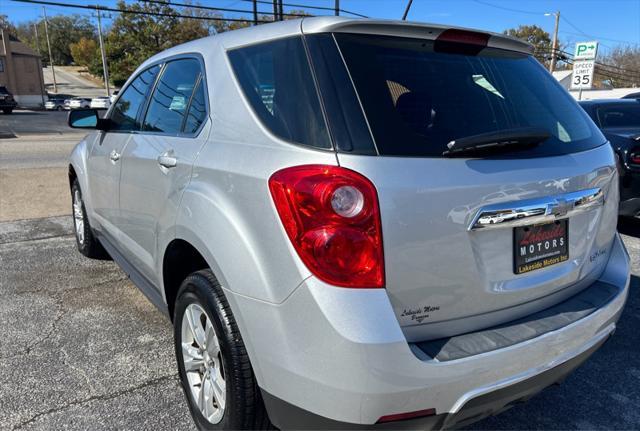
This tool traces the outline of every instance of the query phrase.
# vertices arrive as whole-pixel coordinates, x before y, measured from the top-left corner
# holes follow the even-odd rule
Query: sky
[[[568,44],[569,51],[573,51],[573,44],[578,41],[596,40],[600,41],[600,52],[604,53],[619,45],[640,45],[640,0],[414,0],[408,19],[418,21],[468,27],[498,32],[523,24],[535,24],[552,33],[554,28],[554,17],[544,15],[550,12],[561,11],[559,34],[561,42]],[[400,19],[408,0],[340,0],[340,8],[376,18]],[[5,0],[0,0],[0,14],[8,15],[11,22],[18,23],[40,18],[42,13],[41,6]],[[193,2],[209,6],[240,9],[250,11],[251,3],[246,0],[201,0]],[[58,6],[47,6],[47,15],[80,13],[88,14],[87,10],[69,8]],[[65,4],[97,4],[114,7],[116,0],[53,0]],[[335,0],[283,0],[287,3],[333,7]],[[258,9],[265,12],[273,10],[269,5],[263,4]],[[244,14],[224,12],[225,16],[236,17]],[[318,14],[331,14],[331,11],[314,11]],[[285,6],[285,12],[293,8]],[[252,16],[250,12],[243,16]],[[188,1],[174,0],[183,3]]]

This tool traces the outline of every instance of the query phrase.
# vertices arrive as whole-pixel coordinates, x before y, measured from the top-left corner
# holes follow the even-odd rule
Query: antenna
[[[408,2],[406,8],[402,17],[403,22],[405,20],[406,20],[408,14],[410,10],[412,3],[413,0],[408,0]]]

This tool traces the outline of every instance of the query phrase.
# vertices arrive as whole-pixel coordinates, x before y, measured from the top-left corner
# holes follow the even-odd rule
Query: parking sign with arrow
[[[574,60],[592,60],[596,58],[598,45],[598,41],[592,41],[588,42],[582,42],[576,43],[576,47],[574,56]]]

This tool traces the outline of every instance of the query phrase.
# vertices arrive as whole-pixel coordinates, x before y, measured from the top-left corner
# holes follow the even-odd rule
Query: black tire
[[[72,215],[74,227],[74,232],[77,246],[80,253],[89,258],[104,260],[110,259],[109,255],[94,235],[87,217],[80,187],[77,178],[73,182],[71,190],[72,200]],[[79,211],[82,213],[77,215],[82,217],[82,227],[79,229],[77,225],[76,213],[76,208],[75,204],[77,199],[79,199]],[[82,231],[83,237],[79,236]]]
[[[262,399],[241,335],[232,312],[219,283],[210,270],[203,270],[191,274],[183,281],[177,296],[174,312],[174,335],[176,356],[181,383],[194,421],[200,430],[247,430],[274,429],[269,420]],[[194,399],[186,375],[182,350],[182,324],[187,306],[195,303],[202,308],[211,322],[219,342],[226,387],[226,403],[221,421],[214,425],[204,417]]]
[[[12,114],[13,108],[3,108],[3,113],[6,115]]]

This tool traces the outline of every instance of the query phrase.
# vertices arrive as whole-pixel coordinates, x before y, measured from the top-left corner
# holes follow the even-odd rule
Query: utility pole
[[[340,10],[340,4],[339,0],[335,0],[335,16],[339,16]]]
[[[49,64],[51,68],[53,79],[53,85],[54,93],[57,93],[57,86],[53,61],[48,30],[48,24],[45,6],[42,7],[43,11],[44,20],[45,28],[45,33],[47,42],[49,57]]]
[[[556,11],[558,12],[552,13],[555,17],[555,27],[553,39],[552,50],[552,55],[550,63],[549,70],[551,73],[555,70],[556,60],[559,48],[558,47],[558,34],[560,15],[560,11]]]
[[[258,13],[257,4],[257,0],[253,0],[253,20],[254,26],[257,25],[258,25]]]
[[[273,11],[274,21],[278,21],[278,0],[273,0]]]
[[[103,75],[107,97],[110,97],[109,75],[106,56],[103,39],[101,23],[101,16],[99,7],[96,4],[96,8],[98,23],[98,29],[99,41],[101,53],[103,68]]]
[[[39,41],[38,30],[37,23],[34,22],[33,26],[35,35],[35,40],[37,51],[39,57],[42,57],[40,50]],[[44,79],[42,79],[41,84],[42,82],[41,88],[41,92],[42,106],[44,107],[45,102],[44,98],[46,91],[44,87]],[[39,77],[43,77],[42,65],[40,64]]]
[[[282,21],[284,20],[283,0],[279,0],[279,20]]]
[[[406,8],[402,17],[403,22],[407,17],[411,7],[412,3],[413,0],[409,0],[407,4]]]
[[[38,30],[37,23],[34,22],[33,27],[34,27],[35,39],[37,51],[38,55],[42,56],[41,55],[39,41]]]

